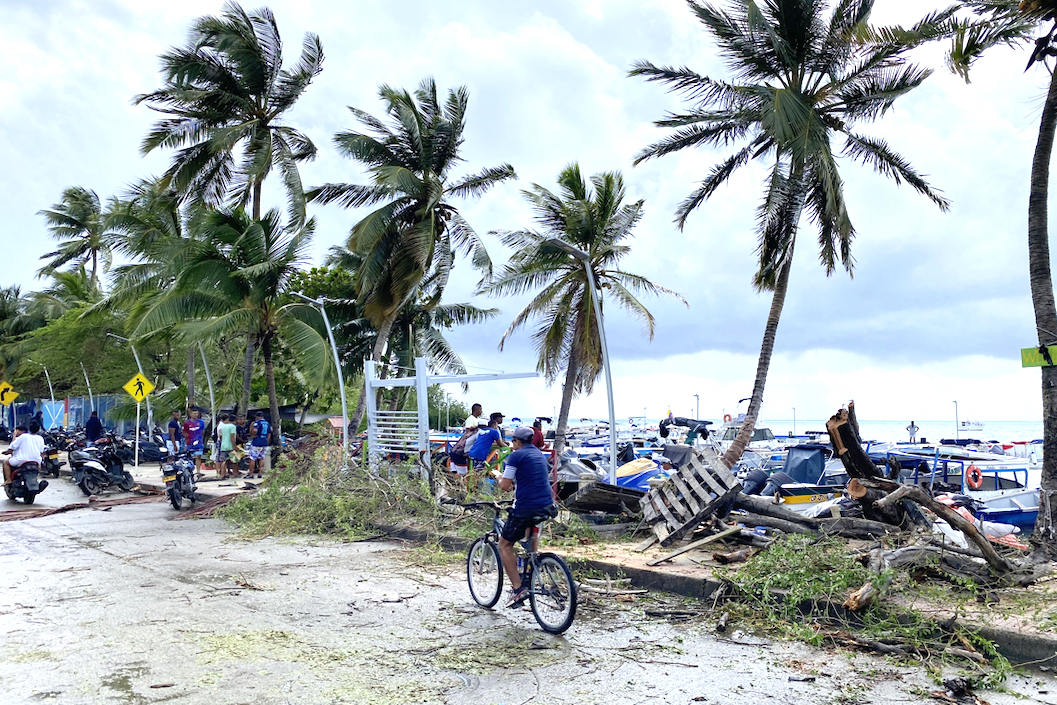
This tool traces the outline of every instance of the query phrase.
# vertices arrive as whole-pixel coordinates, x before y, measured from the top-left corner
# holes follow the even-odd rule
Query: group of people
[[[214,461],[218,478],[235,478],[243,476],[239,465],[243,452],[248,456],[249,462],[246,477],[263,477],[266,461],[273,443],[273,429],[260,410],[251,424],[244,415],[221,414],[213,434],[213,440],[216,446]],[[189,418],[181,424],[179,411],[174,411],[168,424],[166,444],[170,453],[189,451],[195,460],[196,472],[200,471],[205,448],[204,437],[205,425],[197,409],[191,409]]]
[[[470,414],[463,426],[463,433],[449,453],[452,471],[464,477],[474,465],[483,466],[494,447],[511,447],[511,452],[506,456],[502,471],[492,470],[500,491],[514,491],[514,500],[498,543],[501,560],[511,588],[506,607],[520,607],[530,596],[518,570],[514,546],[516,542],[526,538],[535,526],[548,518],[556,517],[556,507],[550,481],[549,462],[543,451],[545,444],[541,421],[537,419],[531,428],[522,426],[515,429],[509,444],[505,441],[501,428],[504,416],[500,411],[490,414],[486,423],[483,416],[483,406],[473,403]],[[538,550],[538,533],[532,536],[532,550]]]

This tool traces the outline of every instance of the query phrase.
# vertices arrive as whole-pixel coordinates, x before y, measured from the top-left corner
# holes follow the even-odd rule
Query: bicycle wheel
[[[555,554],[546,553],[539,556],[536,568],[532,573],[530,584],[530,604],[535,619],[544,630],[553,634],[561,634],[571,626],[575,617],[577,605],[576,587],[570,570],[564,561]]]
[[[481,536],[472,544],[469,550],[467,560],[467,578],[471,596],[479,605],[489,608],[493,607],[500,599],[503,583],[503,572],[498,547],[492,542]]]

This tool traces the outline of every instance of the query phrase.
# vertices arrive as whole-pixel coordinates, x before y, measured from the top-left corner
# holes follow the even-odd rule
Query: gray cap
[[[531,442],[534,434],[531,428],[526,426],[521,426],[513,431],[513,438],[517,440]]]

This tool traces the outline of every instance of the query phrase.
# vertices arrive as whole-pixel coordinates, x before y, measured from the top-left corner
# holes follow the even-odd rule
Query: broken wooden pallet
[[[721,461],[712,448],[695,449],[692,458],[682,467],[672,473],[668,480],[658,487],[652,489],[641,501],[644,521],[651,526],[660,544],[664,547],[685,536],[703,521],[714,514],[720,506],[742,489],[741,484]]]

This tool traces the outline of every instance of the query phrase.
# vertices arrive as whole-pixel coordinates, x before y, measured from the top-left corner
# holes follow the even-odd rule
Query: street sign
[[[137,374],[122,388],[138,402],[142,402],[156,387],[142,374]]]
[[[5,381],[0,384],[0,404],[6,407],[13,403],[20,393],[15,392],[11,384]]]
[[[1046,348],[1049,355],[1050,361],[1047,361],[1039,348],[1027,348],[1021,349],[1022,367],[1038,367],[1053,366],[1057,360],[1057,346],[1050,346]]]

